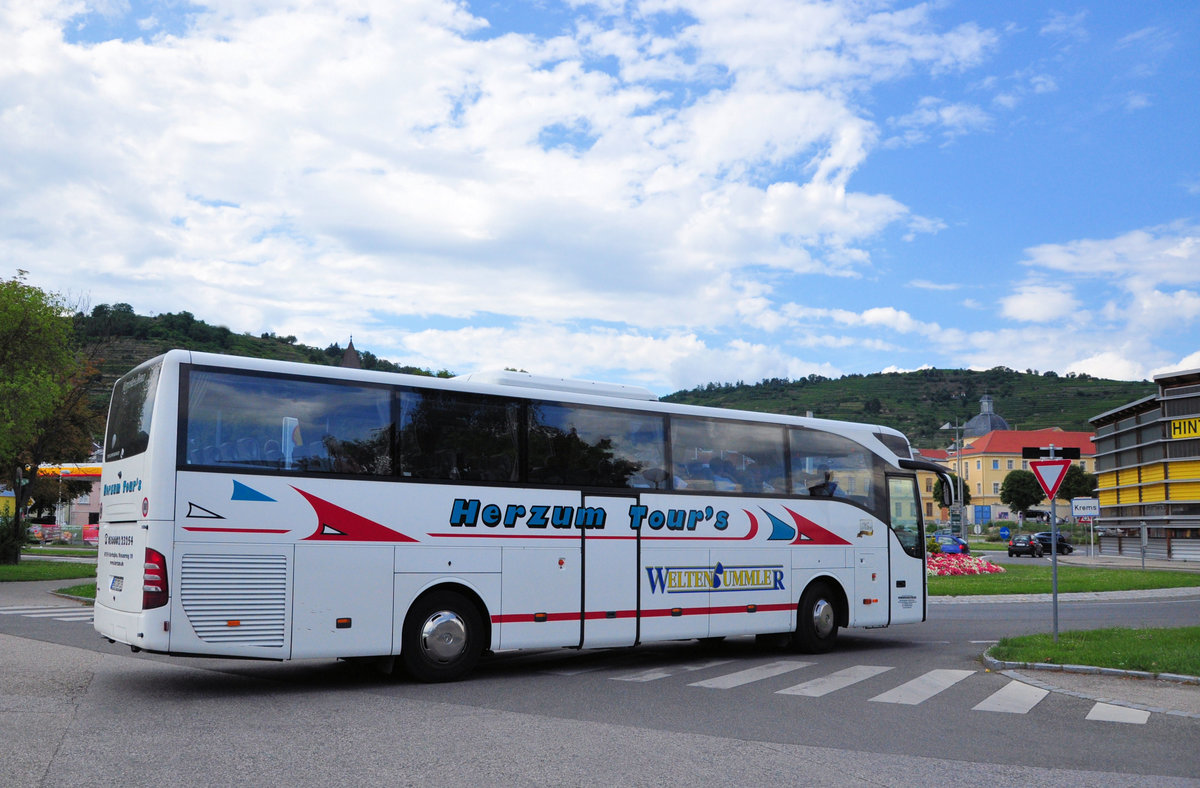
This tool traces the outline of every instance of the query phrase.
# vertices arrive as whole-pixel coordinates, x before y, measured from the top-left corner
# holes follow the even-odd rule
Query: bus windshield
[[[156,360],[134,370],[119,380],[115,385],[108,421],[108,433],[105,439],[104,461],[109,462],[143,453],[147,447],[150,432],[151,420],[161,367],[161,360]]]

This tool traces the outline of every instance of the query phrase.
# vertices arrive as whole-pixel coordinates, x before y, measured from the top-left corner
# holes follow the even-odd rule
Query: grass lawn
[[[64,579],[94,578],[96,574],[96,565],[88,563],[44,561],[25,559],[18,565],[0,565],[0,582],[11,581],[28,581]]]
[[[85,598],[94,600],[96,593],[96,586],[95,582],[92,582],[56,589],[56,592],[75,597]]]
[[[1018,662],[1082,665],[1195,676],[1200,676],[1200,626],[1168,629],[1137,629],[1119,628],[1085,631],[1061,632],[1057,645],[1050,634],[1042,634],[1005,638],[988,652],[998,660]]]
[[[1058,569],[1058,592],[1088,592],[1200,586],[1200,573],[1179,571],[1100,568],[1060,565]],[[957,576],[934,576],[928,578],[929,595],[961,596],[977,595],[1051,593],[1051,566],[1032,563],[1028,565],[1005,564],[1005,573]]]
[[[54,547],[24,547],[21,553],[25,556],[50,556],[73,557],[81,557],[96,558],[98,551],[96,548],[90,548],[84,547],[74,548],[64,547],[60,548]]]

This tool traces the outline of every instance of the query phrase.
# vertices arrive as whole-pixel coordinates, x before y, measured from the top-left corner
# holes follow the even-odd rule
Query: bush
[[[23,535],[16,532],[14,518],[10,515],[0,515],[0,564],[18,564],[22,543],[24,542]]]

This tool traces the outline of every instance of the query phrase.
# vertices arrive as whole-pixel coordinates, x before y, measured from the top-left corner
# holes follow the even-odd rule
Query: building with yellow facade
[[[1079,459],[1074,461],[1084,472],[1094,472],[1095,450],[1091,433],[1050,428],[1038,430],[1015,430],[995,411],[993,399],[989,394],[980,398],[980,412],[962,425],[961,442],[944,451],[921,450],[922,456],[940,464],[961,477],[970,504],[964,508],[964,521],[969,524],[984,524],[995,521],[1016,520],[1015,516],[1000,499],[1000,491],[1006,476],[1014,470],[1029,470],[1029,460],[1022,458],[1023,448],[1050,448],[1079,450]],[[926,509],[938,506],[932,499],[932,490],[922,489]],[[1069,515],[1069,509],[1064,508],[1060,516]]]
[[[1155,376],[1158,393],[1091,418],[1096,431],[1098,494],[1100,505],[1101,553],[1142,556],[1142,536],[1145,531],[1146,558],[1200,561],[1200,369]]]
[[[1029,460],[1022,457],[1023,448],[1077,449],[1080,458],[1072,461],[1086,473],[1094,472],[1096,452],[1090,432],[1066,431],[1059,428],[1048,428],[1039,430],[997,430],[975,438],[964,438],[961,463],[963,483],[971,491],[971,504],[967,510],[969,522],[984,523],[991,521],[1016,519],[1016,515],[1000,499],[1000,493],[1005,477],[1014,470],[1029,470]],[[1058,508],[1059,516],[1069,516],[1069,504],[1064,504]],[[956,468],[952,450],[946,467]],[[1050,504],[1047,500],[1042,508],[1048,512]]]

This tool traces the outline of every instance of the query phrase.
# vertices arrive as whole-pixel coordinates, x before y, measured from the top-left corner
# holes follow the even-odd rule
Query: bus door
[[[670,509],[671,499],[664,496],[643,496],[640,503],[648,509],[648,515],[639,535],[639,640],[643,642],[707,637],[709,633],[710,598],[713,570],[709,547],[691,547],[696,541],[677,531],[667,529],[660,524],[663,513]],[[659,518],[659,526],[655,527],[655,518]]]
[[[637,503],[637,496],[586,496],[583,505],[592,518],[604,516],[603,527],[584,528],[583,539],[584,580],[583,585],[583,647],[633,646],[637,639],[638,532],[628,527],[630,506]]]
[[[891,531],[894,537],[889,546],[890,580],[890,624],[920,622],[925,620],[925,589],[926,577],[924,537],[919,495],[916,478],[909,476],[888,476]]]

